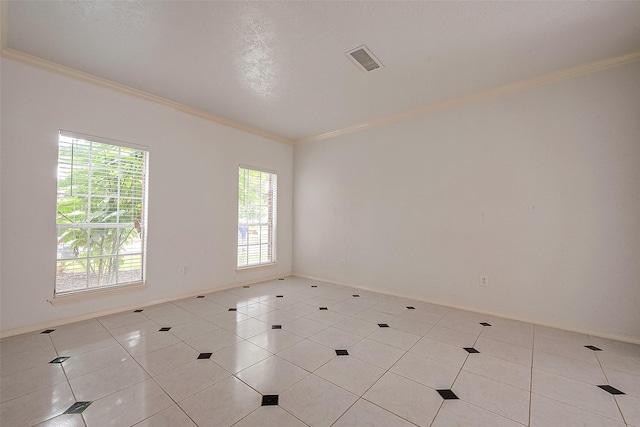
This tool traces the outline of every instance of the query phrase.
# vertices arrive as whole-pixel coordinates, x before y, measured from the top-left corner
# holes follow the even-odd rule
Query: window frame
[[[149,168],[149,147],[137,144],[63,130],[59,130],[58,138],[57,169],[56,182],[56,239],[57,251],[60,252],[60,230],[75,229],[88,232],[85,247],[86,255],[70,257],[58,254],[56,258],[56,269],[53,293],[54,299],[82,300],[89,293],[110,294],[116,292],[141,289],[146,286],[148,216]],[[116,194],[112,197],[117,200],[116,222],[106,222],[94,223],[90,217],[92,198],[106,197],[98,192],[92,193],[91,181],[95,173],[101,171],[100,167],[91,164],[94,153],[101,145],[103,149],[117,149],[118,179],[116,186]],[[86,167],[87,173],[87,192],[81,196],[88,198],[86,206],[78,211],[87,214],[86,219],[75,222],[59,222],[60,217],[59,212],[61,200],[64,200],[65,191],[69,192],[67,197],[72,198],[74,190],[73,180],[67,191],[61,187],[61,169],[65,166],[71,174]],[[123,230],[128,228],[136,231],[139,235],[139,250],[128,252],[122,250],[125,241],[121,239],[120,231],[116,232],[117,245],[115,252],[92,255],[90,246],[92,242],[90,238],[92,230],[101,230],[105,234],[114,229]],[[123,162],[122,149],[138,151],[142,156],[142,169],[128,176],[142,179],[139,197],[132,195],[121,196],[122,185],[121,178]],[[70,289],[60,290],[63,286],[59,281],[59,271],[61,263],[85,260],[85,267],[84,287],[75,289],[73,282]],[[116,263],[115,276],[117,280],[113,283],[101,284],[102,277],[98,275],[97,286],[91,283],[90,263],[99,259],[109,259]],[[119,263],[127,257],[136,263],[139,255],[140,270],[139,277],[135,277],[131,280],[121,280]],[[140,203],[139,218],[132,216],[132,221],[121,222],[120,202],[128,200],[132,203]],[[83,163],[75,164],[76,153],[67,158],[62,157],[63,144],[71,146],[73,151],[85,144],[90,159]],[[101,170],[109,172],[114,170],[108,168]],[[92,144],[100,144],[97,148]]]
[[[237,226],[236,230],[238,235],[236,242],[236,271],[272,266],[277,265],[277,238],[278,196],[278,175],[277,171],[248,165],[240,164],[238,168],[238,180],[236,184],[238,192],[237,215]],[[267,222],[261,222],[250,224],[241,218],[241,199],[240,195],[241,187],[241,176],[240,174],[242,170],[257,172],[261,174],[268,174],[274,182],[269,185],[269,192],[270,194],[267,206],[268,218]],[[262,262],[262,252],[260,249],[260,262],[249,263],[249,248],[257,246],[259,249],[262,244],[262,227],[267,227],[268,241],[266,242],[268,255],[266,260]],[[260,237],[259,243],[249,244],[250,232],[249,227],[258,227],[260,230],[258,234]],[[243,246],[247,253],[246,262],[240,263],[240,253]],[[241,233],[241,227],[247,227],[245,233]],[[258,207],[266,207],[259,203]],[[255,204],[253,204],[253,209],[255,209]]]

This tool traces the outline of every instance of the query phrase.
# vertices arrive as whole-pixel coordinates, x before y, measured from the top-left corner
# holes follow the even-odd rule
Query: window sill
[[[237,267],[235,272],[253,271],[257,269],[265,269],[272,268],[278,265],[275,262],[274,263],[264,264],[255,265],[243,267]]]
[[[59,295],[47,300],[50,303],[55,306],[65,304],[85,301],[111,295],[123,294],[143,290],[149,287],[147,283],[140,282],[127,285],[117,286],[99,289],[84,291],[80,293],[74,293],[66,295]]]

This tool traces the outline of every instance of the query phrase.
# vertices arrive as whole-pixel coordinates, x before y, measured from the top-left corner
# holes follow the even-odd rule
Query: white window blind
[[[238,222],[238,240],[237,267],[241,268],[274,263],[276,262],[277,188],[277,173],[269,172],[240,166],[239,171]]]
[[[57,260],[55,294],[63,294],[144,282],[148,154],[142,147],[65,132],[60,132],[59,143],[57,189]]]

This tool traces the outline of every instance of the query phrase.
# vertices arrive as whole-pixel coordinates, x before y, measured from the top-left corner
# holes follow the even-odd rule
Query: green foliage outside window
[[[241,268],[256,265],[275,263],[275,234],[277,210],[277,175],[274,173],[240,167],[239,172],[238,215],[238,253],[237,266]]]
[[[58,236],[58,258],[56,282],[56,293],[143,280],[142,279],[144,209],[146,185],[146,152],[131,148],[61,136],[59,150],[57,212]]]

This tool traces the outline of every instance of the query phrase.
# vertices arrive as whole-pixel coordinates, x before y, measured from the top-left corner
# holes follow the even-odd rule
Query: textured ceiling
[[[412,2],[398,1],[354,2],[318,2],[58,1],[11,1],[8,5],[7,47],[193,107],[292,140],[318,135],[452,98],[605,58],[640,50],[640,2]],[[343,53],[365,43],[386,67],[367,74],[357,68]]]

